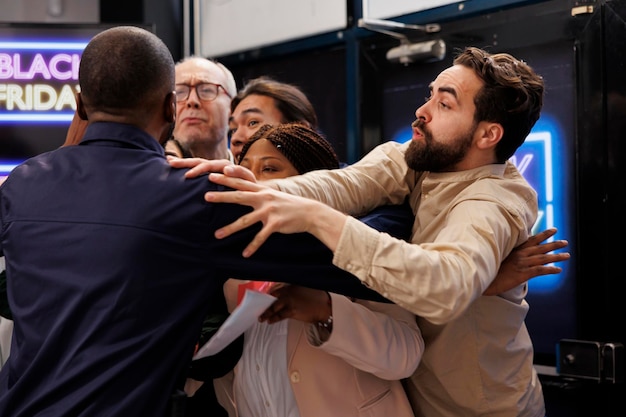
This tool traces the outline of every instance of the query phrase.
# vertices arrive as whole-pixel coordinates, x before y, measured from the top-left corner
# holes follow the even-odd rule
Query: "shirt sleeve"
[[[416,183],[417,173],[409,170],[404,159],[404,154],[407,144],[399,144],[395,142],[387,142],[380,145],[354,164],[341,169],[313,171],[302,175],[293,176],[288,178],[268,181],[268,183],[277,186],[280,190],[288,193],[318,200],[344,213],[356,216],[360,216],[382,205],[393,205],[402,204],[409,193],[411,186]]]
[[[397,304],[435,324],[443,324],[458,317],[472,302],[481,295],[495,277],[500,263],[513,248],[512,244],[526,237],[517,235],[523,226],[515,218],[496,204],[478,200],[467,200],[448,213],[446,223],[438,232],[434,241],[428,243],[406,242],[379,232],[353,218],[347,219],[332,261],[335,265],[357,276],[364,284]],[[523,295],[521,291],[515,299],[521,302]]]

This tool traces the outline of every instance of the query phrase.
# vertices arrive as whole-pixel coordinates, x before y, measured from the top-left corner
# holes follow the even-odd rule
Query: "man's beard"
[[[435,140],[430,132],[424,124],[423,119],[418,119],[411,126],[416,127],[423,133],[424,137],[421,141],[412,140],[405,154],[405,160],[410,169],[417,171],[443,172],[452,171],[454,166],[464,158],[471,146],[476,124],[465,134],[457,137],[452,143],[442,143]]]

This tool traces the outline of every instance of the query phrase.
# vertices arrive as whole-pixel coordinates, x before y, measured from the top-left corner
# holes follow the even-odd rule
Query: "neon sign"
[[[43,41],[20,41],[0,42],[0,122],[70,122],[76,107],[74,95],[79,89],[78,80],[78,72],[81,54],[88,41],[80,42],[60,42],[41,40]]]

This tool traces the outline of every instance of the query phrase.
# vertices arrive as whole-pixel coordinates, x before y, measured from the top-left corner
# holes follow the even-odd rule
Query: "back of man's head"
[[[119,26],[104,31],[96,35],[85,48],[81,60],[79,70],[79,80],[81,91],[81,97],[86,107],[92,111],[118,114],[122,111],[137,111],[142,112],[153,111],[163,105],[164,95],[174,90],[174,61],[168,48],[157,36],[146,30],[131,26]]]

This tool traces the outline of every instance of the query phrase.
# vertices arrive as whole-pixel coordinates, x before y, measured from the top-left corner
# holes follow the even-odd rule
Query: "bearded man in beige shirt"
[[[264,226],[242,255],[249,258],[272,233],[310,232],[334,252],[333,264],[356,275],[363,283],[415,314],[426,344],[421,364],[406,385],[417,416],[545,416],[542,388],[533,365],[533,346],[524,322],[529,307],[524,298],[528,289],[525,282],[495,296],[486,296],[502,261],[515,247],[528,240],[537,217],[537,195],[508,159],[523,142],[540,116],[544,89],[543,79],[527,64],[507,54],[492,54],[469,46],[455,58],[453,65],[442,72],[430,86],[431,94],[427,102],[416,110],[412,141],[406,144],[383,143],[355,164],[341,170],[319,171],[257,185],[241,167],[226,166],[223,174],[210,174],[210,180],[238,189],[231,192],[209,193],[204,197],[211,202],[234,202],[250,206],[255,210],[215,233],[220,239],[260,221]],[[380,205],[401,203],[407,196],[416,217],[410,242],[402,242],[372,229],[352,217]],[[281,303],[261,316],[270,322],[293,315],[289,303]],[[566,254],[555,254],[559,261],[567,259]]]

